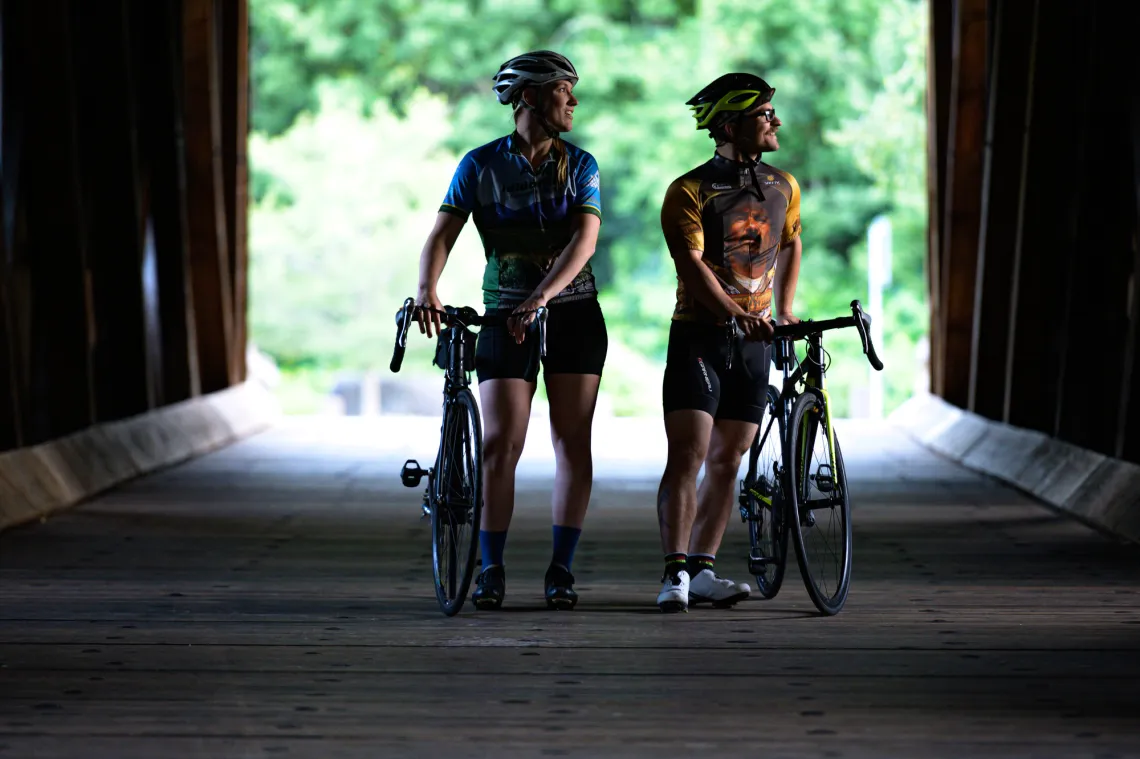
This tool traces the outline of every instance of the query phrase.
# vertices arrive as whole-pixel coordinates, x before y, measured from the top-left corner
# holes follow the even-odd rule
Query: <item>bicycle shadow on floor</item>
[[[548,609],[541,600],[532,605],[504,606],[494,612],[480,612],[484,614],[507,613],[538,613],[575,615],[608,614],[669,617],[680,614],[724,616],[725,621],[747,617],[759,614],[767,621],[801,619],[821,616],[813,610],[796,611],[785,609],[765,608],[759,604],[744,603],[728,609],[717,609],[704,604],[692,607],[686,612],[675,614],[665,614],[653,604],[633,604],[625,602],[580,602],[573,611],[564,611]]]

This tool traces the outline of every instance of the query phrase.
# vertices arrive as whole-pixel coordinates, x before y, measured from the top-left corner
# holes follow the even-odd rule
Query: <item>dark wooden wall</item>
[[[237,384],[245,378],[246,138],[248,119],[248,0],[0,0],[0,417],[0,451],[51,440],[97,423],[120,419]]]
[[[1140,243],[1137,228],[1140,168],[1140,54],[1127,5],[1113,5],[1103,0],[1073,4],[1056,0],[930,0],[929,178],[932,389],[947,401],[985,417],[1036,431],[1111,456],[1140,463],[1140,367],[1136,366],[1140,331]]]

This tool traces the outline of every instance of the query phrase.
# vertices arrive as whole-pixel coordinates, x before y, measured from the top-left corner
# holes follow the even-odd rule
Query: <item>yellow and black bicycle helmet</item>
[[[719,132],[721,127],[755,106],[760,105],[771,100],[776,90],[759,77],[749,73],[728,73],[716,79],[685,103],[690,106],[698,129],[707,129],[712,133]]]

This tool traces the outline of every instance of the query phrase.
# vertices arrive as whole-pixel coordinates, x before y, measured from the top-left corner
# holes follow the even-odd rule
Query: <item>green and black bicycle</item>
[[[823,346],[823,332],[853,326],[859,333],[864,353],[874,370],[883,371],[870,336],[870,317],[864,313],[859,300],[851,301],[852,316],[776,327],[773,339],[773,364],[783,375],[782,388],[769,385],[765,412],[749,453],[747,473],[740,483],[739,509],[749,533],[748,572],[755,577],[760,595],[769,600],[778,594],[785,572],[789,532],[793,539],[800,572],[810,598],[822,615],[834,615],[843,608],[849,591],[852,566],[852,533],[850,496],[842,453],[832,418],[825,378],[830,358]],[[803,362],[798,359],[794,345],[797,340],[807,341]]]

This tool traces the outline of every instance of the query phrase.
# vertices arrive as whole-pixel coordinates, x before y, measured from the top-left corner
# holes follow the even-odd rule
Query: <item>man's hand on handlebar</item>
[[[421,291],[416,299],[414,314],[415,321],[419,324],[421,334],[426,334],[428,338],[433,338],[433,324],[436,335],[441,332],[441,326],[440,313],[443,309],[443,305],[434,291],[429,292]]]
[[[778,314],[776,323],[780,325],[798,324],[801,323],[801,319],[790,312],[786,312]]]
[[[756,314],[743,314],[735,316],[737,323],[743,333],[745,340],[752,341],[770,341],[773,337],[774,333],[773,326],[768,320]]]

